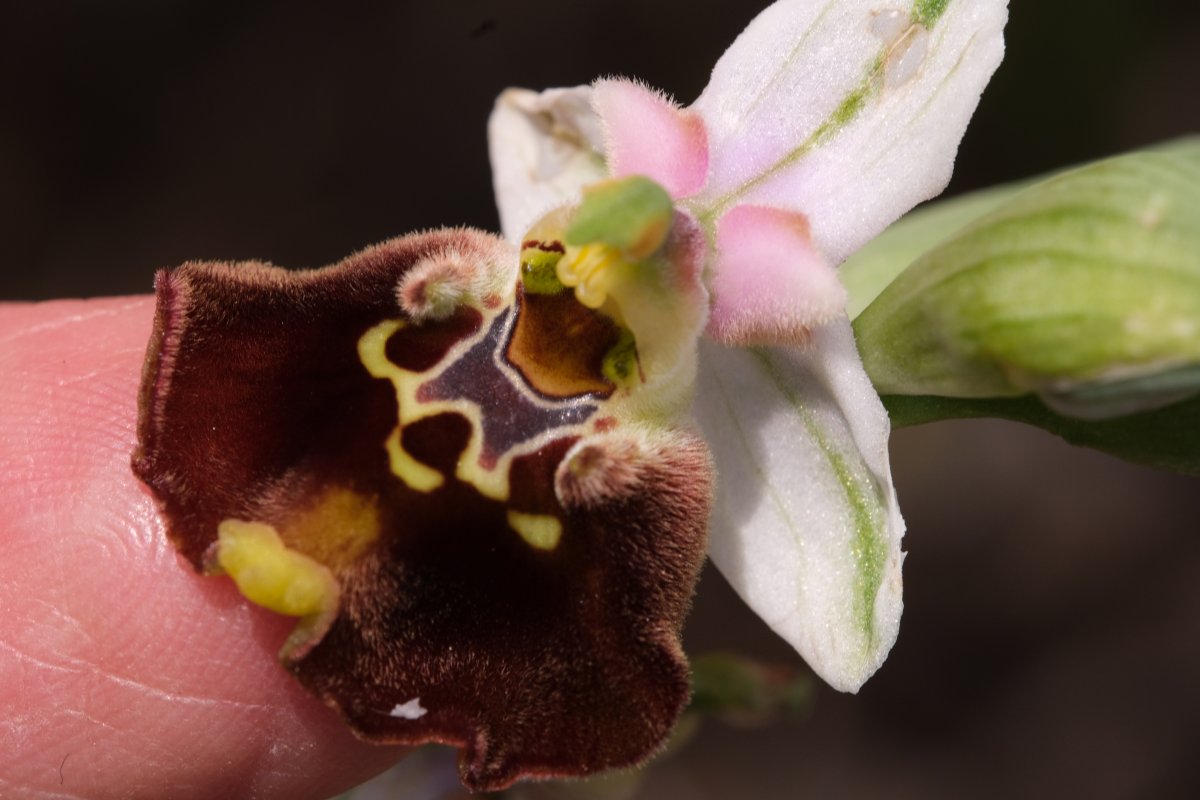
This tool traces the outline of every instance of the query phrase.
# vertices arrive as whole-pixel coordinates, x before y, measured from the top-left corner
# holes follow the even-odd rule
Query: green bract
[[[1062,415],[1050,409],[1035,396],[1011,398],[979,399],[891,395],[882,398],[894,426],[901,427],[954,418],[994,417],[1034,425],[1061,437],[1069,443],[1102,451],[1126,460],[1190,475],[1200,476],[1200,395],[1167,407],[1103,420],[1086,420]]]

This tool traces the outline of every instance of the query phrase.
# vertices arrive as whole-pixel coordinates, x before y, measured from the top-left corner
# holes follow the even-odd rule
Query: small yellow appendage
[[[600,243],[593,243],[578,247],[568,247],[566,253],[557,263],[555,268],[558,279],[563,285],[574,288],[577,300],[586,307],[595,309],[603,305],[615,278],[614,272],[625,264],[618,250],[608,245]]]
[[[274,528],[266,524],[225,519],[219,526],[217,560],[221,568],[234,580],[242,594],[249,600],[268,609],[288,616],[303,617],[318,615],[336,603],[337,585],[328,568],[304,554],[288,549]]]

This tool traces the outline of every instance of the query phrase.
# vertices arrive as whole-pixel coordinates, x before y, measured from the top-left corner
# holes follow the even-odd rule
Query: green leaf
[[[1054,177],[1014,196],[927,253],[900,274],[855,320],[855,332],[867,371],[880,393],[985,398],[1035,393],[1064,413],[1083,416],[1107,416],[1168,405],[1196,391],[1200,350],[1200,137],[1161,148],[1106,160]]]
[[[882,398],[895,428],[954,418],[996,417],[1033,425],[1057,435],[1072,444],[1096,449],[1133,462],[1200,477],[1200,396],[1164,408],[1105,420],[1081,420],[1056,413],[1035,397],[980,399],[889,395]]]
[[[689,711],[720,716],[745,724],[754,723],[764,724],[779,716],[795,716],[809,711],[814,693],[814,682],[810,674],[785,664],[764,664],[739,655],[724,653],[709,653],[692,659],[693,681],[693,695]]]

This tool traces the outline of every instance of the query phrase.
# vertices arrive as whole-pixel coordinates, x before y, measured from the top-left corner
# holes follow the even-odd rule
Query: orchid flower
[[[758,15],[718,62],[702,95],[687,109],[634,81],[606,78],[589,87],[533,92],[515,89],[502,93],[490,121],[491,157],[503,231],[513,241],[523,240],[530,224],[550,207],[572,202],[596,180],[637,175],[649,177],[667,190],[681,213],[699,222],[707,243],[703,274],[712,301],[700,357],[694,412],[715,459],[719,481],[707,552],[742,598],[834,688],[855,692],[880,665],[896,639],[901,613],[901,538],[904,530],[887,461],[888,419],[857,355],[835,266],[917,203],[938,194],[949,180],[957,146],[983,89],[1002,58],[1007,0],[909,0],[905,2],[781,0]]]
[[[638,764],[662,747],[690,697],[690,675],[680,636],[712,527],[710,554],[748,600],[833,686],[854,691],[879,664],[895,639],[900,609],[900,522],[886,459],[887,419],[858,361],[834,264],[902,212],[944,185],[958,138],[1001,52],[1002,0],[923,0],[902,8],[784,0],[762,13],[720,61],[706,94],[686,111],[632,82],[604,81],[589,89],[505,96],[492,128],[508,242],[479,230],[443,229],[394,238],[320,270],[293,272],[262,263],[190,263],[158,274],[156,319],[143,372],[134,470],[156,495],[172,542],[197,571],[230,577],[248,600],[298,621],[279,654],[284,667],[368,741],[405,744],[442,743],[460,747],[460,778],[473,790],[500,790],[521,778],[583,775]],[[722,471],[715,505],[712,450]],[[707,445],[691,423],[692,395]]]

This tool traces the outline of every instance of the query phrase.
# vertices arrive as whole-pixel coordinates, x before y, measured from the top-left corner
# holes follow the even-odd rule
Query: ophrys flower
[[[948,181],[959,139],[1003,51],[1004,0],[919,0],[912,2],[781,0],[760,14],[719,61],[703,94],[685,110],[633,81],[603,80],[592,86],[535,93],[513,89],[501,96],[491,121],[492,159],[503,229],[513,239],[546,207],[569,200],[597,176],[646,175],[660,182],[707,233],[706,282],[713,296],[706,341],[702,343],[695,414],[718,463],[718,491],[709,554],[745,600],[835,688],[854,691],[877,669],[896,639],[901,609],[900,542],[903,529],[888,468],[886,415],[862,368],[844,312],[845,295],[833,268],[916,203],[939,193]]]
[[[678,636],[704,553],[713,497],[709,452],[690,424],[691,399],[722,470],[710,552],[750,602],[835,686],[856,689],[891,647],[899,614],[899,521],[886,460],[887,420],[858,363],[832,265],[911,204],[941,187],[960,131],[999,55],[1004,3],[928,1],[898,8],[786,0],[765,11],[718,64],[710,88],[690,111],[681,111],[632,83],[603,83],[595,91],[614,182],[591,189],[583,201],[505,225],[524,235],[512,244],[473,230],[442,230],[395,239],[322,270],[295,274],[263,264],[189,264],[159,276],[159,311],[144,378],[135,469],[159,497],[172,539],[197,569],[230,575],[249,599],[301,620],[280,655],[285,665],[365,738],[383,742],[443,742],[462,747],[462,778],[472,788],[491,791],[522,777],[584,774],[639,762],[660,747],[688,698],[688,675]],[[503,198],[541,206],[601,175],[583,91],[545,97],[554,114],[508,117],[546,133],[528,145],[552,181],[503,186],[504,171],[529,165],[497,144]],[[565,125],[574,131],[567,151],[544,158]]]

